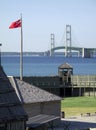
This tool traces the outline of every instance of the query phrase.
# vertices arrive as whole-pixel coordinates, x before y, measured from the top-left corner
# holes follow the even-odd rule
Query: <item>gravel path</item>
[[[96,120],[96,116],[81,116],[83,117],[79,116],[77,117],[63,118],[61,120],[61,126],[55,128],[52,130],[89,130],[89,128],[95,128],[94,130],[96,130]]]

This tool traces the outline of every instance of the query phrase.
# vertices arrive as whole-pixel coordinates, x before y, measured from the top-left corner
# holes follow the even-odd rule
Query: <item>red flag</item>
[[[11,29],[21,27],[21,19],[20,19],[16,21],[11,23],[11,26],[10,24],[9,29]]]

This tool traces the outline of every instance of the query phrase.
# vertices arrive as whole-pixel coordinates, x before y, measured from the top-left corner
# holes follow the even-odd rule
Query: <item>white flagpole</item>
[[[21,15],[21,46],[20,59],[20,80],[23,80],[23,36],[22,23],[22,13]]]

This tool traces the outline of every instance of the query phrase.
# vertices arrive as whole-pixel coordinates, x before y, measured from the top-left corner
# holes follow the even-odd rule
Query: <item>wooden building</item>
[[[37,128],[38,130],[44,128],[42,129],[47,129],[47,126],[51,123],[52,125],[54,121],[55,124],[55,122],[60,121],[61,111],[61,98],[53,94],[39,88],[35,86],[29,84],[25,82],[15,78],[11,77],[9,77],[11,83],[13,87],[14,87],[17,94],[19,98],[19,99],[23,105],[29,117],[27,124],[28,130],[29,128],[34,129],[36,130]]]
[[[10,82],[3,70],[3,69],[0,65],[0,130],[24,130],[26,129],[26,125],[27,115],[23,108],[21,103],[14,89],[10,83]]]

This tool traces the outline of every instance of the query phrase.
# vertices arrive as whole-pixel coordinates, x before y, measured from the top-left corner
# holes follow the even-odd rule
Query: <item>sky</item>
[[[23,51],[35,52],[38,51],[46,51],[50,49],[51,40],[50,38],[50,34],[54,32],[55,38],[55,46],[64,46],[65,42],[64,43],[66,25],[71,25],[72,31],[72,46],[82,47],[91,48],[96,48],[96,0],[0,0],[0,43],[2,43],[2,47],[1,48],[2,52],[19,52],[20,50],[20,43],[21,45],[20,36],[20,28],[13,29],[9,29],[10,24],[15,21],[19,19],[20,19],[20,15],[22,12],[22,16],[23,36]]]

